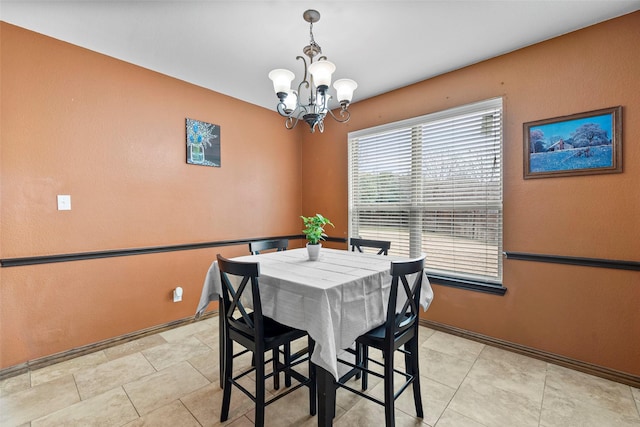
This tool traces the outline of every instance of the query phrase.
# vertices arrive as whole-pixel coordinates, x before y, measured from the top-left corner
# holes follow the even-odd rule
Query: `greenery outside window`
[[[502,289],[502,100],[497,98],[415,118],[349,133],[349,236],[392,241],[390,254],[414,257],[426,252],[427,273],[436,283],[473,288],[480,286],[481,290]]]

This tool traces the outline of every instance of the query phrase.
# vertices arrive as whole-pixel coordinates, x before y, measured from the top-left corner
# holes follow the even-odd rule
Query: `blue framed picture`
[[[221,167],[220,136],[220,127],[217,125],[193,119],[186,118],[186,145],[187,149],[186,156],[187,163],[191,164],[216,167]]]
[[[524,123],[524,179],[622,172],[622,125],[621,121],[622,107],[618,106],[578,114]]]

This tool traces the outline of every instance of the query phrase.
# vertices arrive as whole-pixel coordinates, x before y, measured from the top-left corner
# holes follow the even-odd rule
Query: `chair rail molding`
[[[616,269],[631,270],[640,271],[640,262],[636,261],[603,259],[595,258],[576,257],[542,254],[537,254],[506,251],[502,254],[509,260],[516,260],[563,264],[592,267]]]

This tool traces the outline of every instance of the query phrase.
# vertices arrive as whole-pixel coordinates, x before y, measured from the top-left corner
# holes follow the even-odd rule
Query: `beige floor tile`
[[[244,427],[253,425],[254,403],[238,389],[233,389],[229,421],[219,422],[223,391],[219,388],[219,334],[217,316],[22,375],[0,381],[0,427],[26,427],[43,425],[170,426],[224,426]],[[416,419],[411,387],[395,402],[398,426],[465,427],[640,427],[640,390],[529,358],[424,327],[419,327],[420,367],[424,420]],[[341,388],[337,392],[335,426],[378,426],[384,423],[384,408]],[[302,388],[268,406],[266,412],[267,426],[316,427],[318,418],[308,415],[308,389]],[[371,376],[368,394],[382,397],[382,380]],[[248,353],[233,362],[236,373],[250,366],[251,357]],[[254,373],[241,379],[242,384],[251,391],[255,389]],[[267,380],[267,395],[273,396],[286,390],[273,391],[273,380]],[[306,340],[300,340],[292,347],[296,349],[306,347]],[[396,367],[404,367],[403,359],[396,357]],[[351,385],[360,390],[360,382],[352,380]],[[379,351],[370,354],[380,360]],[[299,371],[306,372],[306,366],[298,366]]]
[[[219,337],[217,327],[214,331],[197,333],[193,335],[195,337],[208,346],[213,350],[217,352],[219,351]]]
[[[510,352],[487,346],[482,352],[466,377],[476,381],[485,383],[509,392],[514,393],[541,404],[545,382],[547,363],[535,360]]]
[[[31,381],[30,374],[31,373],[27,372],[22,374],[7,378],[0,381],[0,397],[9,395],[10,394],[27,389],[31,387]]]
[[[204,376],[211,382],[215,382],[219,384],[220,372],[219,360],[219,356],[217,351],[212,351],[207,353],[202,354],[189,359],[188,358],[188,362]]]
[[[532,427],[538,427],[540,409],[540,402],[530,400],[522,396],[492,386],[468,377],[459,388],[448,407],[457,412],[482,424],[489,426]]]
[[[40,369],[31,372],[31,381],[33,387],[55,379],[68,375],[73,374],[81,370],[96,366],[107,361],[108,360],[103,351],[97,351],[99,352],[92,353],[62,362]]]
[[[384,425],[385,414],[384,407],[375,403],[365,399],[361,399],[357,404],[334,422],[334,427],[361,427],[380,426]],[[428,425],[424,421],[413,416],[410,416],[401,411],[395,410],[395,423],[397,427],[427,427]]]
[[[525,371],[532,370],[544,372],[546,375],[547,366],[547,362],[535,359],[513,352],[487,345],[482,350],[478,357],[479,360],[487,359],[488,360],[494,360],[498,359],[505,365],[520,370]]]
[[[347,411],[354,407],[362,398],[358,395],[342,388],[338,388],[336,392],[336,406],[341,408]],[[370,375],[368,376],[368,387],[366,391],[362,391],[361,386],[361,380],[357,380],[354,378],[350,379],[346,384],[351,387],[366,394],[371,395],[376,392],[376,387],[382,383],[383,379]]]
[[[154,427],[200,427],[199,423],[181,402],[177,400],[125,425],[125,427],[141,427],[145,426]]]
[[[437,331],[434,330],[423,326],[419,326],[418,340],[419,346],[423,344]]]
[[[339,387],[336,391],[336,406],[337,406],[347,411],[355,406],[362,398],[356,394],[348,390]],[[373,375],[368,376],[367,390],[362,390],[362,381],[352,378],[347,381],[346,385],[357,390],[370,395],[374,392],[378,384],[382,383],[382,379]],[[369,359],[381,360],[380,352],[377,350],[371,349],[369,353]],[[369,368],[375,372],[382,373],[382,368],[373,363],[369,363]],[[352,357],[349,357],[350,361],[354,361]],[[346,369],[342,374],[349,372]]]
[[[70,427],[101,426],[118,426],[138,418],[138,414],[122,388],[117,388],[84,401],[77,403],[46,416],[32,421],[31,427],[60,426]]]
[[[437,331],[424,342],[422,347],[438,351],[462,360],[473,361],[478,357],[485,345],[477,342],[456,336]]]
[[[222,401],[222,390],[216,382],[206,386],[184,396],[180,399],[202,426],[213,426],[220,425],[220,417]],[[253,402],[239,390],[236,389],[232,391],[230,405],[229,418],[225,424],[228,424],[241,417],[248,421],[244,415],[254,409]],[[254,385],[247,380],[242,384],[250,390],[253,390]]]
[[[638,411],[630,387],[601,378],[555,365],[549,363],[547,373],[545,392],[545,399],[549,393],[559,396],[563,396],[569,399],[600,407],[616,413],[628,416],[638,416]]]
[[[301,387],[288,395],[268,405],[265,410],[265,426],[292,426],[317,425],[317,418],[309,414],[309,389],[306,387]],[[246,413],[246,417],[251,421],[255,421],[255,412],[252,410]],[[281,391],[287,390],[282,386]]]
[[[125,385],[124,388],[140,415],[144,415],[196,390],[206,386],[211,383],[186,361],[185,361],[173,365],[163,370]]]
[[[161,370],[167,367],[202,354],[212,353],[212,349],[193,336],[188,336],[180,340],[175,340],[171,342],[144,350],[142,353],[153,366],[157,370]]]
[[[200,333],[210,333],[218,330],[218,318],[216,317],[193,322],[186,325],[182,326],[162,332],[159,335],[164,338],[168,342],[180,341],[189,336]]]
[[[640,389],[636,388],[632,388],[632,394],[633,394],[637,409],[640,415]]]
[[[442,415],[434,427],[487,427],[482,424],[452,410],[447,409]]]
[[[41,385],[20,391],[11,394],[0,398],[0,426],[6,427],[13,426],[18,426],[37,418],[41,417],[72,405],[80,400],[72,375],[68,375],[48,382]]]
[[[316,416],[310,417],[304,422],[299,425],[299,427],[317,427],[318,423],[317,414]],[[336,412],[334,418],[334,425],[347,411],[338,406],[336,406]],[[297,425],[293,425],[290,427],[298,427]]]
[[[422,398],[423,416],[423,422],[431,426],[435,424],[452,398],[456,390],[452,388],[426,378],[421,378],[421,382],[420,386]],[[413,386],[409,386],[395,401],[395,407],[396,411],[401,411],[412,417],[417,417],[417,414],[413,392]],[[370,395],[384,402],[384,382],[380,381],[371,391]],[[405,378],[400,375],[394,375],[394,389],[396,393],[404,383]],[[358,396],[356,404],[361,400]]]
[[[458,388],[463,381],[475,362],[474,360],[470,360],[460,359],[445,353],[427,348],[423,346],[419,351],[419,363],[420,375],[441,383],[453,388]]]
[[[105,355],[109,360],[113,360],[122,357],[142,351],[146,349],[167,343],[167,341],[158,334],[154,334],[109,348],[104,350]]]
[[[250,427],[254,426],[254,423],[249,420],[246,416],[242,416],[229,423],[225,423],[224,425],[230,427]]]
[[[584,400],[574,397],[569,397],[557,389],[546,388],[540,420],[540,427],[640,427],[640,417],[636,414],[626,414],[610,410],[603,407],[591,404],[588,400]]]
[[[436,423],[455,394],[456,389],[447,386],[435,381],[422,377],[420,380],[424,419],[426,423],[432,426]],[[396,400],[396,408],[412,416],[416,415],[414,399],[412,385]],[[383,387],[381,391],[383,394]]]
[[[136,353],[131,355],[122,357],[102,364],[92,368],[77,372],[74,376],[78,390],[82,399],[87,399],[136,380],[142,377],[157,372],[153,367],[141,353]]]

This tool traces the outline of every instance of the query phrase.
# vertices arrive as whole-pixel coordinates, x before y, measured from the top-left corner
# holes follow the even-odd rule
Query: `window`
[[[426,252],[427,271],[430,277],[447,284],[466,287],[501,288],[502,277],[502,98],[489,100],[403,121],[349,133],[349,236],[392,241],[390,254],[414,257]]]

